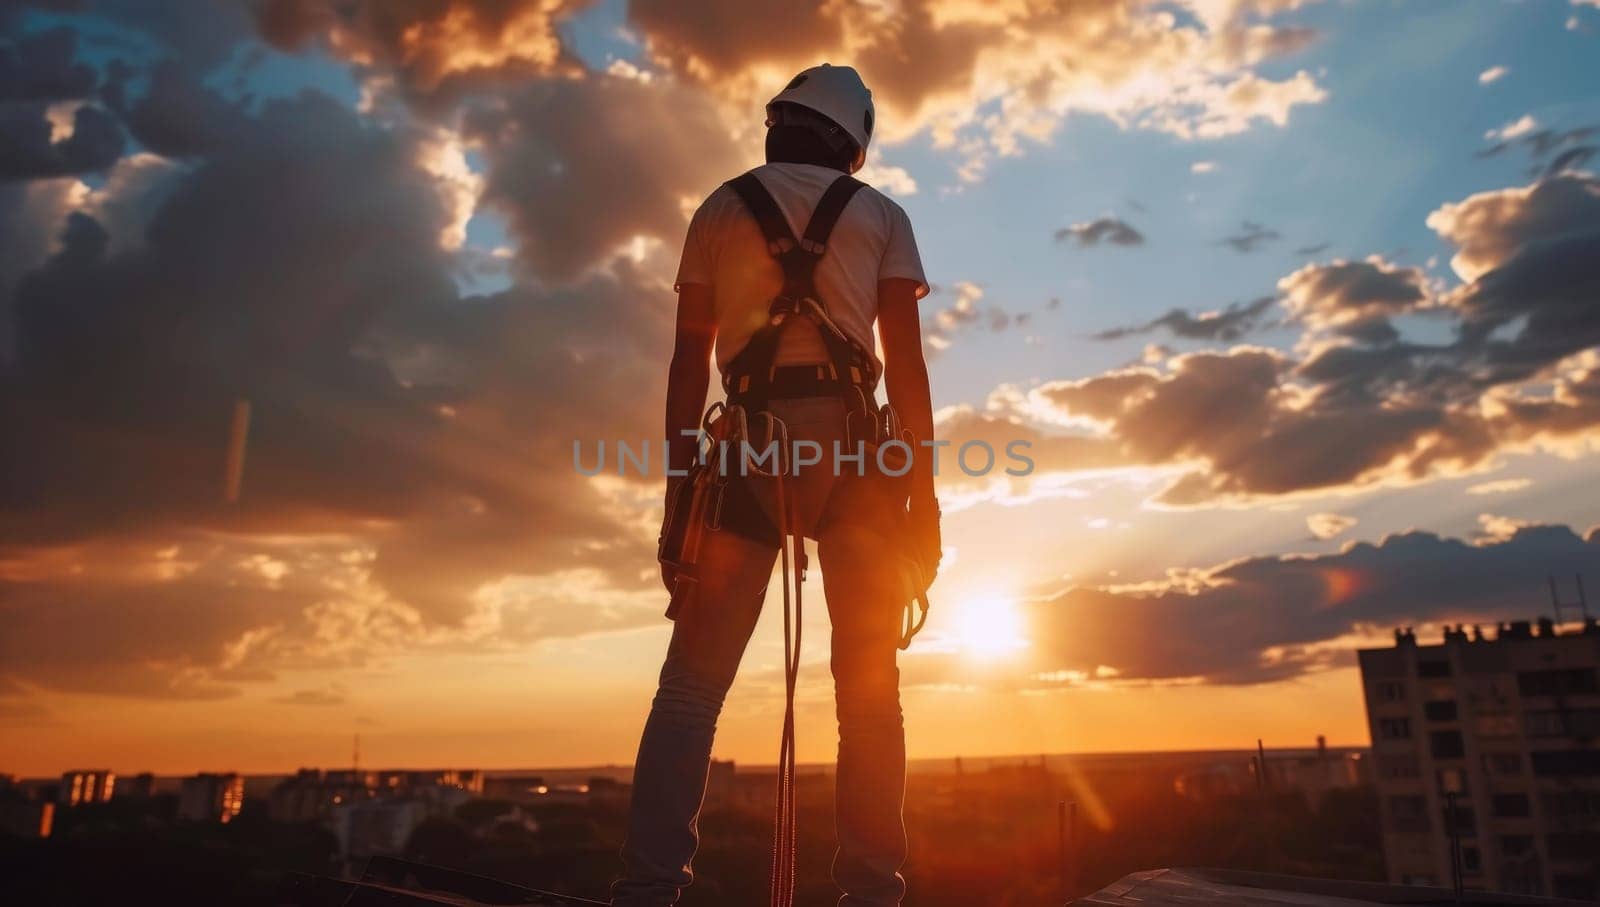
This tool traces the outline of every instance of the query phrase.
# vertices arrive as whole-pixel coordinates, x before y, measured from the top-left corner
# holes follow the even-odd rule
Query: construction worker
[[[637,757],[621,877],[611,888],[615,907],[670,905],[690,882],[716,721],[762,607],[776,559],[797,540],[796,566],[804,573],[803,537],[815,538],[832,630],[831,658],[839,729],[836,829],[838,844],[831,871],[846,907],[899,905],[903,896],[905,747],[896,657],[906,632],[905,606],[931,582],[939,561],[939,518],[932,469],[933,420],[917,307],[928,288],[908,217],[899,205],[849,176],[862,167],[875,123],[871,94],[853,67],[823,64],[800,73],[767,106],[766,164],[714,190],[692,217],[678,271],[676,341],[668,378],[665,426],[672,472],[689,469],[702,450],[689,434],[702,424],[713,351],[732,410],[761,433],[830,454],[812,467],[790,456],[775,476],[712,480],[716,518],[697,519],[689,531],[699,533],[692,567],[663,555],[662,577],[673,594],[674,630]],[[914,441],[917,452],[903,478],[849,457],[862,440],[882,446],[884,423],[896,437]],[[668,522],[689,481],[669,478]],[[873,392],[881,374],[889,406],[878,408]],[[773,903],[787,903],[775,866]],[[784,742],[792,772],[792,713]],[[874,351],[874,322],[881,338],[882,361]],[[880,426],[876,437],[864,437],[864,425]]]

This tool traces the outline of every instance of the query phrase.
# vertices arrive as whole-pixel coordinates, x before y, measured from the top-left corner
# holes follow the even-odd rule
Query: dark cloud
[[[1225,245],[1242,254],[1254,252],[1261,245],[1281,239],[1281,234],[1261,224],[1246,220],[1241,223],[1240,231],[1236,234],[1225,237],[1218,241],[1220,245]]]
[[[639,235],[678,240],[684,228],[684,200],[704,198],[722,180],[742,170],[744,163],[728,143],[707,141],[724,130],[705,97],[680,87],[648,85],[630,78],[601,75],[580,79],[561,79],[536,83],[493,108],[470,111],[463,131],[469,139],[480,142],[490,168],[483,201],[506,214],[519,243],[518,258],[542,278],[568,279]]]
[[[1600,555],[1600,536],[1591,531],[1587,541],[1565,526],[1525,526],[1506,537],[1473,543],[1419,531],[1390,535],[1377,544],[1356,543],[1333,555],[1248,558],[1179,576],[1170,582],[1129,589],[1078,587],[1029,608],[1031,648],[1027,668],[1038,672],[1077,671],[1093,676],[1098,665],[1113,668],[1119,680],[1199,679],[1211,683],[1257,683],[1288,678],[1329,666],[1350,663],[1353,653],[1336,642],[1340,637],[1365,631],[1376,635],[1399,623],[1433,622],[1489,623],[1543,613],[1541,577],[1583,571]]]
[[[1427,224],[1459,249],[1451,264],[1462,279],[1470,281],[1507,262],[1524,245],[1535,240],[1549,240],[1571,233],[1589,232],[1600,219],[1600,180],[1586,174],[1564,174],[1523,187],[1478,193],[1458,203],[1445,204],[1427,217]]]
[[[590,4],[590,0],[526,3],[486,0],[267,0],[255,5],[255,20],[263,38],[277,47],[293,50],[317,41],[331,52],[355,61],[363,72],[395,80],[399,94],[420,108],[443,113],[461,95],[484,88],[504,88],[557,71],[576,73],[581,71],[563,44],[558,28],[561,21]]]
[[[1004,7],[976,6],[945,0],[914,0],[884,8],[856,3],[784,2],[780,0],[678,4],[651,1],[629,5],[629,22],[653,63],[746,108],[774,94],[789,72],[820,60],[850,61],[873,87],[882,135],[893,140],[936,125],[952,125],[973,135],[977,161],[1076,107],[1100,107],[1108,90],[1155,77],[1173,86],[1170,97],[1142,96],[1129,115],[1133,123],[1183,134],[1223,135],[1243,130],[1260,118],[1282,125],[1290,106],[1321,100],[1320,92],[1306,72],[1278,83],[1257,77],[1251,69],[1260,61],[1292,52],[1306,36],[1290,26],[1233,18],[1177,28],[1127,0],[1053,1]],[[1007,85],[1000,116],[976,122],[969,111],[994,97],[996,85]]]
[[[245,128],[242,112],[204,84],[197,73],[169,60],[156,65],[150,73],[147,90],[123,115],[133,137],[149,151],[168,157],[187,157],[213,150],[219,142]]]
[[[123,151],[124,139],[121,127],[114,116],[103,110],[87,104],[78,107],[72,115],[68,136],[57,138],[57,128],[46,105],[38,102],[0,104],[0,183],[88,173],[107,169],[117,161]]]
[[[952,452],[971,442],[982,442],[997,453],[997,470],[1018,465],[1007,457],[1008,445],[1023,441],[1029,446],[1016,449],[1033,460],[1039,475],[1055,473],[1116,467],[1126,462],[1117,444],[1109,439],[1059,432],[1044,432],[1013,416],[1000,412],[959,407],[942,414],[936,430],[939,440],[951,442],[941,458],[941,485],[955,490],[968,481],[982,486],[989,478],[968,479],[960,472]]]
[[[1249,347],[1175,357],[1165,370],[1126,369],[1076,381],[1047,382],[1034,392],[1040,402],[1067,417],[1095,420],[1133,464],[1189,464],[1191,469],[1161,493],[1158,500],[1175,506],[1422,481],[1481,468],[1501,452],[1589,437],[1600,429],[1600,361],[1584,354],[1600,346],[1600,318],[1592,301],[1600,295],[1599,186],[1588,176],[1566,174],[1551,181],[1479,195],[1439,209],[1427,222],[1460,249],[1454,265],[1469,281],[1448,293],[1431,290],[1422,271],[1374,259],[1306,266],[1280,281],[1283,306],[1307,329],[1296,355]],[[1420,311],[1453,321],[1454,339],[1428,344],[1404,340],[1390,318]]]
[[[1300,247],[1294,250],[1295,255],[1308,257],[1318,255],[1332,247],[1332,242],[1323,242]]]
[[[0,30],[0,102],[33,101],[47,102],[88,98],[95,88],[99,79],[92,68],[76,60],[78,34],[65,26],[30,34],[17,36],[11,41],[5,41],[4,32]]]
[[[1285,307],[1291,317],[1314,331],[1329,331],[1370,344],[1392,342],[1400,337],[1388,319],[1415,310],[1428,302],[1425,276],[1420,269],[1398,266],[1374,257],[1364,261],[1337,260],[1326,264],[1307,265],[1280,280],[1278,286]]]
[[[1566,172],[1576,170],[1584,165],[1600,151],[1595,145],[1581,145],[1566,150],[1552,159],[1543,169],[1542,174],[1543,178],[1547,180]]]
[[[1164,331],[1181,338],[1220,341],[1234,341],[1253,330],[1276,301],[1273,297],[1264,297],[1245,303],[1235,303],[1220,311],[1204,312],[1196,315],[1182,309],[1175,309],[1155,319],[1136,325],[1108,329],[1092,335],[1096,340],[1112,340]]]
[[[934,355],[950,346],[958,333],[969,328],[982,325],[994,332],[1003,332],[1014,324],[1025,324],[1030,318],[1029,313],[1014,314],[996,304],[983,302],[984,292],[982,286],[966,281],[959,281],[953,286],[956,298],[952,304],[937,311],[924,330],[925,345],[929,354]],[[942,294],[943,288],[935,287],[934,294]]]
[[[1514,148],[1520,148],[1526,151],[1530,162],[1538,164],[1551,155],[1566,148],[1586,142],[1600,128],[1591,124],[1570,129],[1543,128],[1531,131],[1498,142],[1485,149],[1478,151],[1475,156],[1482,158],[1499,156]]]
[[[628,5],[629,22],[647,37],[651,52],[680,70],[701,67],[712,79],[735,75],[754,60],[797,71],[827,57],[825,53],[845,40],[844,22],[839,16],[827,14],[825,0],[762,4],[760,14],[752,15],[752,4],[745,0],[713,0],[699,4],[692,12],[673,0],[639,0]]]
[[[571,469],[572,440],[650,437],[657,413],[655,369],[671,345],[667,281],[623,261],[562,291],[518,287],[493,297],[459,300],[450,277],[454,262],[439,240],[450,211],[437,181],[417,165],[428,136],[369,124],[329,99],[309,95],[264,106],[259,115],[209,124],[215,135],[199,167],[169,170],[135,242],[118,251],[99,219],[74,213],[54,256],[18,285],[18,369],[0,388],[0,409],[18,442],[5,446],[1,545],[25,562],[49,546],[189,524],[242,533],[345,532],[373,547],[372,583],[427,625],[460,621],[482,584],[507,575],[589,567],[632,587],[649,548]],[[242,501],[225,508],[218,493],[230,414],[240,398],[254,408]],[[591,363],[630,347],[629,365],[596,371]],[[243,612],[225,631],[244,633],[262,615]]]
[[[1142,245],[1145,241],[1144,236],[1130,225],[1119,219],[1108,216],[1058,229],[1053,236],[1057,242],[1074,241],[1081,247],[1098,246],[1103,241],[1110,244],[1126,246]]]

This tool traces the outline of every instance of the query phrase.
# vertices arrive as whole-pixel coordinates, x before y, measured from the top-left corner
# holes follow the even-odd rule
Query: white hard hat
[[[852,138],[863,153],[869,145],[874,126],[875,113],[871,93],[854,67],[823,64],[799,72],[768,104],[768,109],[779,103],[792,103],[816,112],[834,122]]]

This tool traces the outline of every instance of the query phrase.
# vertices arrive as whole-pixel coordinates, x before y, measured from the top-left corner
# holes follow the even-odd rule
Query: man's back
[[[676,284],[703,284],[712,288],[717,326],[716,359],[724,368],[768,317],[768,306],[782,286],[781,269],[769,253],[756,222],[735,193],[725,185],[714,191],[698,209],[688,231]],[[815,283],[832,320],[865,349],[874,350],[872,324],[877,315],[879,281],[891,278],[915,279],[926,291],[926,282],[909,220],[902,207],[869,186],[856,194],[840,217],[815,272]],[[813,164],[768,163],[752,171],[775,199],[796,236],[802,234],[820,197],[842,174],[837,170]],[[784,337],[777,356],[779,365],[826,361],[827,355],[815,330],[801,320]]]

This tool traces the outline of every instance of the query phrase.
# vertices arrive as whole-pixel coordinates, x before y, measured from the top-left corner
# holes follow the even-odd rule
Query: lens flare
[[[969,656],[984,660],[999,660],[1010,656],[1029,646],[1024,618],[1015,598],[1001,594],[987,594],[970,597],[961,602],[956,618],[955,637],[962,651]]]

